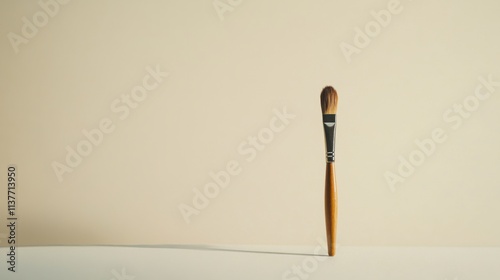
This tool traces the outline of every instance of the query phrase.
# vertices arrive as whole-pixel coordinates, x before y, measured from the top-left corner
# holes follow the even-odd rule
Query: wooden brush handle
[[[326,171],[325,194],[325,206],[326,228],[327,234],[328,252],[329,256],[334,256],[335,254],[336,233],[337,213],[337,201],[335,173],[335,168],[334,163],[328,162],[326,166]]]

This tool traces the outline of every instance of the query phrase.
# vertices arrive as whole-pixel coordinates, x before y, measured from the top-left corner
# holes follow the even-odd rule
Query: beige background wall
[[[323,199],[324,153],[319,97],[322,87],[331,83],[339,92],[337,143],[337,167],[339,208],[338,239],[339,245],[361,245],[500,246],[500,174],[499,123],[500,85],[492,81],[487,88],[480,79],[500,81],[498,1],[266,1],[262,0],[246,1],[71,1],[45,7],[35,1],[0,1],[0,129],[0,187],[0,222],[6,223],[6,165],[17,164],[19,179],[17,198],[18,241],[24,244],[238,244],[309,245],[324,237]],[[227,169],[233,172],[228,185],[217,192],[210,173]],[[105,132],[88,150],[82,130],[93,131],[101,126]],[[66,163],[67,148],[75,150],[79,147],[89,155],[72,159],[73,168]],[[419,151],[416,142],[433,136],[433,145],[425,141],[429,156]],[[193,188],[203,192],[205,185],[213,191],[206,201],[196,196]],[[185,220],[179,208],[190,206],[194,214]],[[278,121],[276,113],[284,110],[295,117]],[[377,24],[371,11],[391,16]],[[5,245],[6,226],[0,227],[0,245]],[[67,167],[59,180],[53,165]],[[250,141],[260,135],[258,150]],[[460,116],[458,104],[465,103],[465,110]],[[141,102],[125,101],[134,96]]]

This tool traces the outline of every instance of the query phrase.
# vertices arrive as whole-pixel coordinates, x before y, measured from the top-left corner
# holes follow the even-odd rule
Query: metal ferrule
[[[336,115],[334,114],[326,114],[324,115],[323,116],[323,123],[325,135],[326,157],[326,162],[335,162],[335,139],[336,123],[335,118],[336,120]]]

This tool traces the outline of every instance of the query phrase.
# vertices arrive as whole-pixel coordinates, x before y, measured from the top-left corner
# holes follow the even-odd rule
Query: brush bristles
[[[336,114],[337,111],[338,97],[336,90],[332,87],[331,86],[327,86],[322,90],[321,95],[321,106],[323,114]]]

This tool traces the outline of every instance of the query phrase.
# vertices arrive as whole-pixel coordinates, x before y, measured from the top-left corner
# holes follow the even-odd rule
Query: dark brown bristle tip
[[[332,87],[331,86],[327,86],[322,90],[321,95],[321,106],[323,114],[336,114],[337,109],[338,97],[336,90]]]

